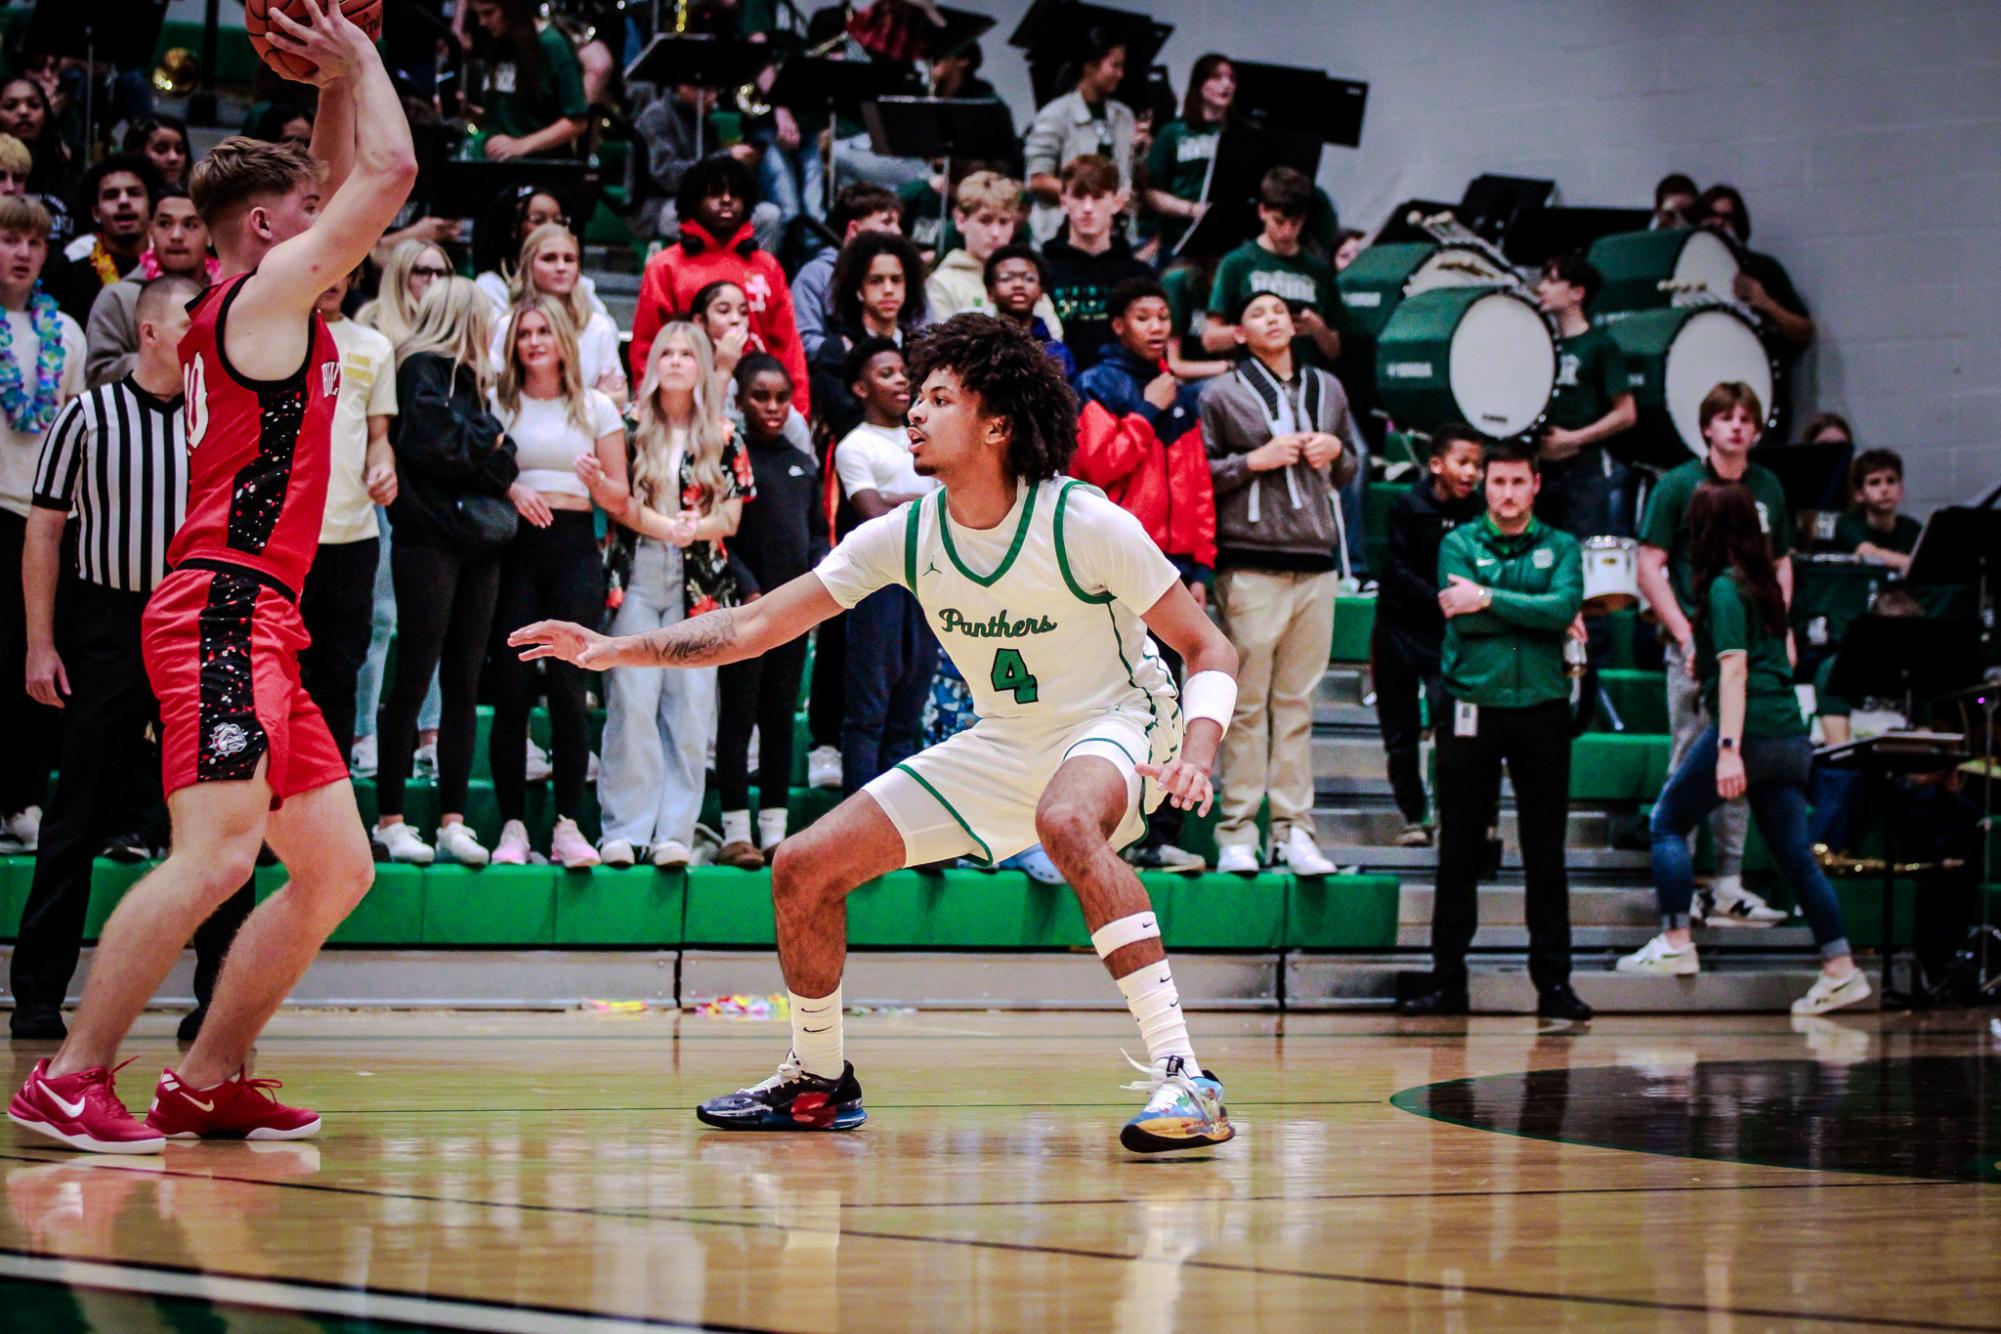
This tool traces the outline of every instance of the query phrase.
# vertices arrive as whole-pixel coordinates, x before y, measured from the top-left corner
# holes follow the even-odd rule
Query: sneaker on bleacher
[[[30,806],[21,811],[10,815],[0,825],[0,845],[9,851],[34,852],[38,847],[42,809],[38,806]]]
[[[524,780],[529,783],[538,783],[546,781],[552,776],[553,769],[547,752],[531,738],[526,741],[524,768]]]
[[[1318,877],[1336,874],[1338,870],[1337,864],[1327,857],[1304,826],[1293,826],[1286,840],[1274,847],[1274,860],[1285,864],[1295,876]]]
[[[435,849],[455,864],[465,866],[482,867],[489,863],[490,853],[479,841],[469,826],[461,820],[440,826],[436,832]]]
[[[375,778],[378,768],[378,741],[376,736],[372,734],[355,740],[351,754],[350,769],[352,775],[357,778]]]
[[[427,866],[435,862],[436,850],[424,841],[415,829],[405,821],[400,820],[394,823],[377,826],[372,833],[372,844],[376,859],[405,864]]]
[[[1700,971],[1697,949],[1693,943],[1678,949],[1670,944],[1664,933],[1656,935],[1638,950],[1617,960],[1615,970],[1622,973],[1667,976],[1694,976]]]
[[[1755,893],[1740,888],[1733,893],[1726,888],[1712,894],[1705,907],[1704,924],[1709,927],[1770,928],[1788,920],[1785,912],[1772,906]]]
[[[1239,845],[1219,846],[1216,870],[1222,874],[1255,875],[1262,869],[1256,845]]]
[[[843,775],[841,754],[838,748],[831,746],[820,746],[808,751],[808,786],[817,789],[841,787]]]

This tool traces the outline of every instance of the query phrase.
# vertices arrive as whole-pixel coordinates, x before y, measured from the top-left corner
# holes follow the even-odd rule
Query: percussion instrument
[[[1667,467],[1707,453],[1698,422],[1703,398],[1720,382],[1737,381],[1750,385],[1767,411],[1766,428],[1775,422],[1775,367],[1752,322],[1730,306],[1710,303],[1628,313],[1604,326],[1626,357],[1638,414],[1637,426],[1616,439],[1613,450],[1625,460]]]
[[[1553,335],[1544,317],[1533,303],[1510,291],[1464,286],[1436,288],[1402,299],[1376,339],[1375,382],[1381,401],[1399,427],[1430,431],[1450,421],[1464,421],[1492,438],[1530,433],[1545,416],[1554,387],[1557,365]]]
[[[1734,301],[1734,283],[1741,265],[1727,240],[1705,228],[1681,228],[1612,234],[1595,241],[1586,256],[1605,281],[1590,307],[1593,318],[1610,324],[1621,314],[1669,307],[1690,296],[1704,296],[1717,301]]]
[[[1410,296],[1440,288],[1477,287],[1509,287],[1519,285],[1519,277],[1484,244],[1413,242],[1368,246],[1336,277],[1345,321],[1343,332],[1378,337],[1400,303]]]
[[[1582,542],[1584,589],[1583,611],[1587,615],[1602,615],[1638,606],[1641,600],[1638,576],[1638,543],[1635,539],[1613,536],[1594,536]]]

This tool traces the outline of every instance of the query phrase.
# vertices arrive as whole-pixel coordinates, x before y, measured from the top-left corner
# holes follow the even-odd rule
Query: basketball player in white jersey
[[[915,595],[939,641],[973,690],[978,723],[887,771],[776,852],[772,882],[780,960],[791,995],[793,1047],[772,1078],[699,1107],[706,1125],[739,1130],[848,1130],[865,1122],[860,1086],[843,1052],[841,983],[846,953],[845,895],[888,871],[961,857],[992,865],[1040,842],[1077,894],[1096,949],[1125,995],[1148,1049],[1146,1104],[1120,1135],[1129,1150],[1155,1152],[1211,1146],[1233,1137],[1220,1082],[1197,1063],[1146,890],[1117,853],[1144,833],[1145,813],[1163,800],[1207,811],[1212,763],[1235,702],[1237,657],[1137,520],[1092,488],[1060,475],[1075,446],[1078,404],[1055,364],[1026,330],[986,315],[964,314],[920,334],[910,346],[911,381],[921,386],[906,419],[915,469],[942,482],[941,490],[860,525],[812,572],[743,607],[715,611],[645,635],[608,638],[571,623],[541,622],[510,636],[526,659],[556,657],[593,670],[617,666],[699,666],[748,659],[795,638],[882,588]],[[1149,631],[1184,656],[1188,676],[1182,699],[1154,650]]]

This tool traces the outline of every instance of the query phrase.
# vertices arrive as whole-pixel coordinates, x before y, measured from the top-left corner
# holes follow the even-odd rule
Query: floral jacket
[[[697,541],[682,549],[684,610],[690,617],[720,608],[740,605],[739,582],[724,541]],[[638,534],[620,524],[613,528],[607,552],[607,594],[605,618],[607,624],[622,603],[631,572]],[[709,507],[734,499],[749,501],[756,498],[753,468],[739,436],[732,432],[722,453],[723,488]],[[681,457],[679,509],[699,509],[702,505],[702,490],[694,474],[692,455],[685,451]]]

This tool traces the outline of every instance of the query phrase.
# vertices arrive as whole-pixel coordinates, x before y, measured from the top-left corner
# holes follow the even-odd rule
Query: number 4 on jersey
[[[998,692],[1012,691],[1017,704],[1032,704],[1038,701],[1037,679],[1029,673],[1019,651],[1011,648],[1001,648],[996,651],[991,673],[991,685]]]

